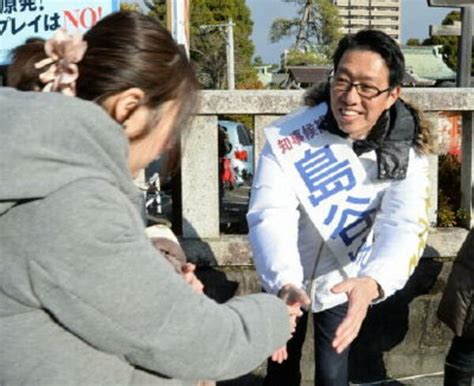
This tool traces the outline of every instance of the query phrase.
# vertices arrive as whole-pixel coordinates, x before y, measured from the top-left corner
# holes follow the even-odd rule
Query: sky
[[[251,11],[254,26],[252,35],[252,39],[256,47],[256,51],[254,56],[262,56],[263,62],[269,64],[274,63],[279,64],[281,52],[295,42],[293,38],[285,39],[273,44],[269,42],[269,33],[271,24],[274,19],[278,17],[291,18],[297,16],[297,6],[293,3],[282,0],[245,0],[247,5]],[[417,38],[421,41],[429,37],[429,25],[439,25],[447,14],[454,9],[441,7],[428,7],[428,0],[401,0],[401,41],[403,45],[408,38]],[[142,4],[144,0],[125,0],[125,2],[134,2]]]
[[[280,63],[280,54],[294,42],[294,38],[286,39],[274,44],[269,43],[269,33],[271,24],[274,19],[278,17],[291,18],[297,16],[297,6],[293,3],[286,2],[282,0],[246,0],[247,5],[251,11],[254,24],[252,39],[256,47],[255,56],[261,56],[264,63]],[[451,8],[429,7],[427,0],[401,0],[401,42],[405,43],[408,38],[417,38],[422,41],[429,36],[429,25],[436,25],[441,23],[445,16],[452,10]]]

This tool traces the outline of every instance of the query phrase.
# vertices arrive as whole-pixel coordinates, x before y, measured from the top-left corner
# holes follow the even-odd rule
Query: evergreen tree
[[[264,65],[263,60],[261,56],[257,56],[254,58],[254,62],[253,64],[257,66],[261,66]]]
[[[123,11],[127,11],[138,12],[139,10],[139,8],[138,4],[131,3],[127,3],[123,2],[121,3],[120,4],[120,10]]]
[[[326,65],[330,65],[330,58],[323,54],[313,49],[305,52],[296,49],[292,49],[287,52],[286,57],[286,66],[305,66]]]
[[[248,84],[257,82],[257,76],[251,64],[251,59],[255,49],[251,36],[253,26],[250,11],[243,0],[193,0],[191,8],[191,46],[193,58],[200,72],[210,75],[213,81],[212,88],[224,88],[227,82],[226,59],[225,51],[226,43],[225,28],[201,28],[202,25],[225,24],[231,17],[234,24],[234,48],[236,87],[241,88]]]
[[[211,27],[215,25],[222,25],[227,23],[231,17],[234,24],[234,64],[237,88],[243,88],[254,84],[258,81],[256,73],[251,64],[251,59],[256,48],[250,38],[253,27],[250,11],[243,0],[193,0],[189,3],[191,7],[190,24],[190,55],[203,88],[222,89],[227,87],[226,38],[226,32],[224,27]],[[166,17],[166,0],[147,0],[146,3],[152,15],[163,21]]]
[[[163,25],[166,25],[166,0],[144,0],[145,4],[149,10],[149,15],[155,18],[160,21]]]
[[[417,38],[411,38],[407,40],[406,45],[409,46],[420,46],[422,45],[419,39]]]

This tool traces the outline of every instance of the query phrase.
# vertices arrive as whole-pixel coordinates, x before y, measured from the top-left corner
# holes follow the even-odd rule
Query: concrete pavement
[[[443,376],[440,372],[436,374],[414,376],[395,380],[391,380],[375,383],[364,383],[362,384],[350,383],[350,386],[443,386]],[[253,375],[248,375],[238,379],[224,382],[218,382],[216,386],[262,386],[263,379],[261,377]],[[300,386],[314,386],[313,381],[303,381]]]

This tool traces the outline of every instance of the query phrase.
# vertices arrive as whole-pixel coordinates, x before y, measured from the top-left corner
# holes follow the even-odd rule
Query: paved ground
[[[248,207],[248,203],[250,195],[250,186],[242,186],[231,190],[226,190],[224,194],[222,209],[220,215],[220,225],[222,233],[235,234],[246,234],[248,231],[246,220],[246,214]]]
[[[408,386],[443,386],[443,376],[440,374],[433,376],[418,376],[383,382],[378,383],[358,384],[352,384],[350,385],[365,386],[399,386],[405,385]],[[314,386],[311,382],[301,386]]]
[[[352,386],[443,386],[443,376],[438,374],[438,375],[412,377],[395,380],[389,380],[377,383],[349,384]],[[262,386],[262,378],[251,375],[242,377],[237,380],[216,383],[219,386]],[[302,382],[301,386],[314,386],[313,381]]]

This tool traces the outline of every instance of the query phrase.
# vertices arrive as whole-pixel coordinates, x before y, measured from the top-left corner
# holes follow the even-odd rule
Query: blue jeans
[[[348,360],[349,348],[340,354],[336,353],[331,345],[336,330],[346,315],[347,311],[347,303],[346,303],[327,310],[313,314],[314,334],[315,338],[314,342],[315,364],[315,385],[320,386],[348,386]],[[276,363],[269,359],[267,366],[267,375],[264,381],[264,386],[298,386],[301,382],[300,362],[302,354],[302,349],[305,337],[308,317],[308,313],[304,313],[304,315],[299,319],[296,330],[292,338],[287,345],[288,355],[288,359],[281,364]]]

